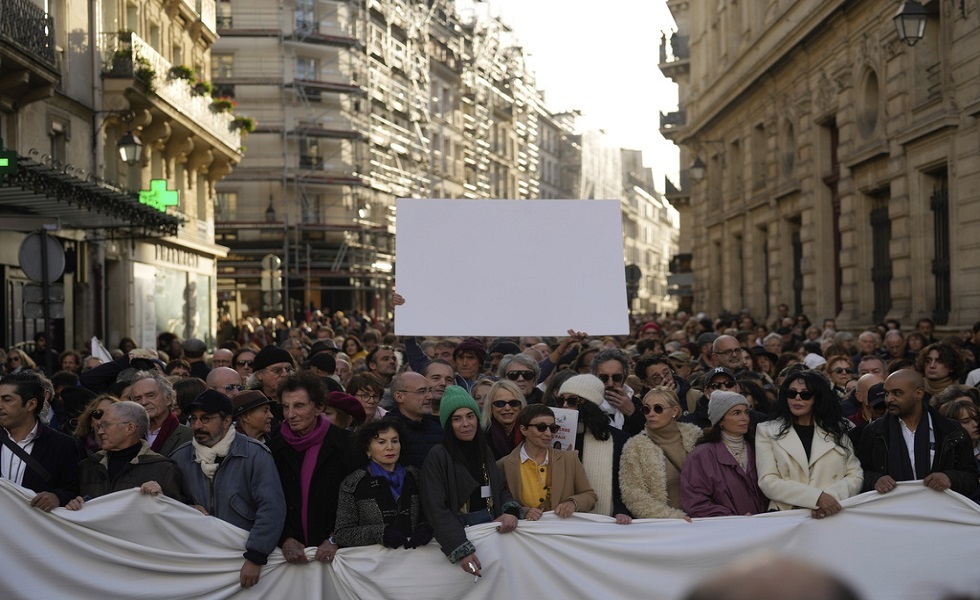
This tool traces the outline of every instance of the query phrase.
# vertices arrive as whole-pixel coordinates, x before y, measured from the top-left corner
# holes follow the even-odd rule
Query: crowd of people
[[[72,349],[56,353],[40,334],[33,355],[16,348],[5,353],[0,389],[0,476],[35,492],[31,504],[44,512],[60,507],[83,512],[91,499],[127,488],[167,496],[248,531],[240,577],[242,587],[255,585],[270,554],[278,547],[288,563],[331,562],[341,547],[379,544],[393,548],[417,548],[435,540],[451,563],[478,577],[483,567],[465,527],[494,522],[502,535],[549,512],[563,519],[580,512],[607,515],[626,527],[636,518],[686,519],[805,509],[816,519],[831,518],[842,510],[842,501],[863,491],[890,492],[900,481],[918,481],[937,492],[949,489],[980,502],[980,321],[968,332],[936,339],[932,321],[922,318],[911,332],[892,320],[859,332],[838,331],[832,318],[817,327],[782,306],[777,320],[767,326],[746,313],[713,319],[683,314],[637,322],[631,336],[598,338],[570,329],[566,338],[397,338],[385,323],[317,313],[295,327],[280,319],[260,331],[224,322],[215,346],[164,332],[153,349],[124,338],[108,363]],[[577,426],[564,450],[556,443],[557,415],[574,410]]]

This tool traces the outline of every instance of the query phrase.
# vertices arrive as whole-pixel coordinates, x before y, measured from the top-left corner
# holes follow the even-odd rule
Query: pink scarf
[[[305,539],[309,539],[308,522],[309,491],[319,452],[330,426],[330,422],[320,414],[316,427],[309,433],[301,437],[294,433],[285,421],[281,425],[281,433],[285,441],[296,451],[304,454],[300,473],[301,493],[301,520]]]

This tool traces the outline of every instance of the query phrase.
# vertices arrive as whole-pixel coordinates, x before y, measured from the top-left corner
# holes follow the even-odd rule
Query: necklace
[[[744,436],[732,436],[722,431],[722,440],[726,448],[739,463],[742,463],[742,458],[746,446]]]

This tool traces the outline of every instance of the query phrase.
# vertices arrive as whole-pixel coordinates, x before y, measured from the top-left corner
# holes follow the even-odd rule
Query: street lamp
[[[927,10],[921,4],[915,0],[905,0],[900,8],[893,18],[898,34],[899,38],[910,46],[913,46],[924,37],[925,30],[929,14]]]
[[[706,174],[706,165],[698,155],[689,170],[690,178],[699,182],[703,180]]]
[[[139,139],[134,136],[130,130],[127,134],[120,139],[117,146],[120,158],[130,166],[135,165],[140,160],[142,152],[142,144]]]

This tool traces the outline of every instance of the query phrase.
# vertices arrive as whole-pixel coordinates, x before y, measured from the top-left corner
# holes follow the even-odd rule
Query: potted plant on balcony
[[[233,99],[224,97],[214,99],[212,105],[212,109],[216,112],[231,112],[237,104]]]
[[[196,80],[196,76],[193,70],[185,65],[177,65],[171,67],[169,71],[169,77],[172,79],[181,79],[186,81],[193,86]]]
[[[194,95],[199,96],[209,96],[213,91],[213,85],[209,82],[204,80],[200,80],[193,84],[191,90]]]
[[[256,120],[254,118],[247,116],[236,116],[230,125],[231,129],[235,130],[235,129],[239,130],[244,136],[255,131],[257,124]]]
[[[134,77],[142,83],[147,93],[152,94],[155,90],[155,85],[154,81],[156,76],[156,72],[152,68],[148,59],[137,55],[134,60],[135,72]]]

